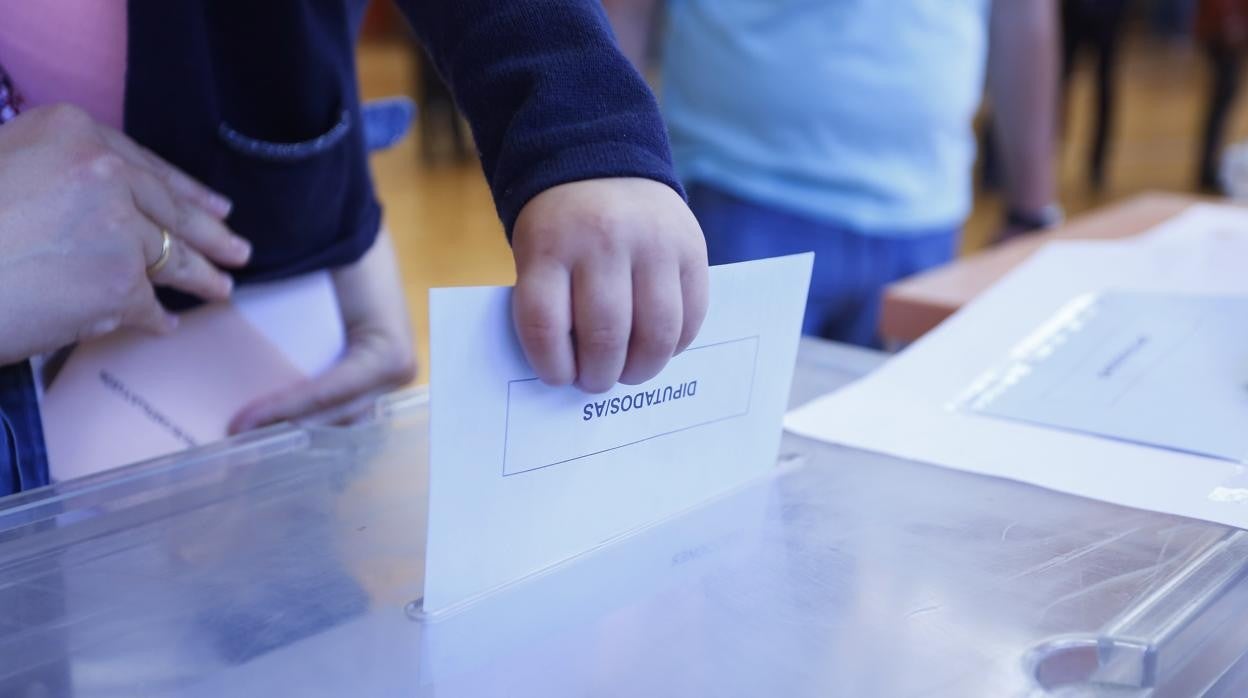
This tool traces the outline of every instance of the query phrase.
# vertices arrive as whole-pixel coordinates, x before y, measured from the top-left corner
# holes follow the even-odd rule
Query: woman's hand
[[[409,319],[394,252],[388,233],[383,229],[370,251],[357,263],[334,272],[334,281],[347,336],[347,350],[337,363],[323,374],[257,400],[240,411],[231,422],[230,433],[234,434],[281,421],[294,421],[336,424],[350,423],[368,415],[379,396],[407,384],[415,378],[416,370]]]
[[[162,333],[176,325],[176,319],[158,303],[152,284],[173,287],[211,301],[230,296],[232,281],[216,266],[239,267],[250,257],[250,245],[230,232],[222,221],[230,209],[227,201],[115,131],[96,123],[80,110],[65,105],[30,110],[0,128],[0,325],[0,364],[12,362],[127,326]],[[161,257],[165,230],[174,237],[169,258],[151,279],[146,270]]]
[[[513,308],[517,333],[532,367],[543,381],[552,385],[574,384],[589,392],[605,392],[618,382],[637,384],[654,377],[676,353],[684,350],[695,337],[706,313],[708,301],[708,273],[706,245],[698,222],[676,192],[666,185],[646,179],[598,179],[559,185],[539,194],[522,209],[512,236],[518,277]]]

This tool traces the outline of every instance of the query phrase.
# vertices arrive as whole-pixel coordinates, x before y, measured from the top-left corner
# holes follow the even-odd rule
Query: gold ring
[[[162,229],[162,247],[158,259],[148,266],[146,272],[149,278],[154,276],[162,270],[170,260],[173,244],[173,238],[167,229]]]

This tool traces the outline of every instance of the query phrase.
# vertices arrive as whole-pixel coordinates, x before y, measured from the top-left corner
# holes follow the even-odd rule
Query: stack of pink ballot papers
[[[330,366],[342,352],[345,338],[331,278],[324,272],[239,290],[232,303],[206,306],[181,315],[178,330],[164,337],[126,330],[76,347],[42,396],[41,409],[52,479],[64,481],[225,439],[228,425],[236,413],[253,400],[316,375]]]

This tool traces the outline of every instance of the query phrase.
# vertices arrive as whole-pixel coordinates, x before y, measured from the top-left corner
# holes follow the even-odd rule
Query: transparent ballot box
[[[1248,622],[1248,537],[1235,529],[1103,504],[1011,483],[786,437],[774,475],[496,591],[453,613],[430,619],[419,613],[425,532],[428,402],[419,391],[387,400],[372,423],[343,431],[276,428],[235,441],[6,499],[0,512],[0,696],[1011,696],[1248,696]],[[871,369],[879,357],[829,344],[804,343],[793,391],[797,403]]]

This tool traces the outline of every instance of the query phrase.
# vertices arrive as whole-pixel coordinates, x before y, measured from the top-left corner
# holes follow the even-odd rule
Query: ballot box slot
[[[1173,575],[1110,622],[1099,633],[1052,638],[1034,648],[1024,660],[1032,679],[1042,690],[1061,694],[1076,687],[1148,690],[1150,696],[1190,695],[1193,686],[1212,686],[1248,649],[1248,629],[1241,621],[1248,609],[1248,586],[1243,583],[1248,574],[1248,531],[1230,530]]]
[[[613,559],[639,555],[660,560],[669,570],[694,567],[690,562],[721,557],[726,550],[748,547],[747,543],[760,535],[768,501],[784,478],[808,466],[807,459],[799,454],[781,453],[774,469],[737,487],[712,496],[690,508],[611,538],[587,551],[539,570],[444,610],[432,613],[423,608],[423,599],[412,600],[403,609],[411,620],[429,626],[454,622],[457,618],[479,616],[511,598],[530,596],[545,598],[551,596],[550,590],[594,567],[609,567]],[[624,567],[611,577],[630,579],[633,586],[644,586],[636,568]],[[557,595],[564,599],[578,593],[574,588]],[[596,581],[587,588],[601,589],[602,581]],[[558,604],[550,612],[558,613]]]

